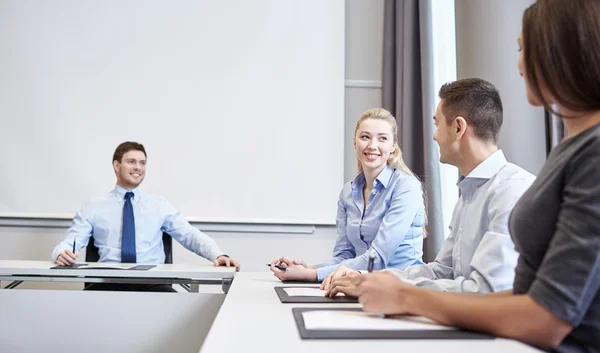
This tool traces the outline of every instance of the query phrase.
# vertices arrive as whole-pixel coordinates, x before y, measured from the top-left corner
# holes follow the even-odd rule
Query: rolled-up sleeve
[[[532,179],[526,178],[508,179],[501,184],[490,194],[487,211],[488,226],[473,254],[469,268],[470,272],[455,277],[452,267],[452,251],[454,246],[460,246],[460,244],[454,244],[454,240],[451,236],[444,244],[434,263],[421,266],[396,274],[401,278],[411,279],[418,286],[440,291],[474,293],[498,292],[512,288],[518,256],[509,233],[508,222],[511,211],[522,195],[531,184]]]

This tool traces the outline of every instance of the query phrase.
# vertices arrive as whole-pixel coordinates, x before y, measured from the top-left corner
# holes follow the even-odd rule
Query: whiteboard
[[[147,174],[141,188],[146,192],[163,196],[189,218],[198,221],[333,224],[337,197],[343,184],[344,80],[344,1],[239,0],[221,1],[148,1],[4,0],[0,2],[0,144],[0,216],[72,216],[83,204],[112,190],[116,180],[111,163],[115,146],[127,140],[143,143],[148,153]]]

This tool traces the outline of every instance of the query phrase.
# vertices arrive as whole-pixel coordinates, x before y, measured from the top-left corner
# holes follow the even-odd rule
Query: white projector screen
[[[144,143],[148,154],[147,176],[141,188],[146,192],[164,196],[188,218],[196,221],[330,224],[334,222],[337,196],[343,183],[344,81],[344,1],[241,0],[219,1],[152,1],[4,0],[0,2],[0,159],[3,163],[0,178],[0,215],[15,217],[70,217],[87,201],[110,192],[116,183],[111,164],[112,154],[118,143],[129,140]]]

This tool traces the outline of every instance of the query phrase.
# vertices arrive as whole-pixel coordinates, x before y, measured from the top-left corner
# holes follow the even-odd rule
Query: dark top
[[[600,352],[600,298],[599,294],[600,280],[600,123],[556,146],[552,151],[536,180],[515,206],[509,221],[510,230],[519,256],[513,290],[515,294],[525,294],[559,318],[575,327],[555,351],[562,352]]]

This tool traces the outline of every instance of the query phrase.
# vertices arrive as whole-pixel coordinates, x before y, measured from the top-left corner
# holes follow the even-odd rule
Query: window
[[[435,95],[435,107],[439,102],[439,98],[437,92],[442,85],[457,78],[455,21],[455,0],[436,0],[432,2],[432,31],[433,61],[433,80]],[[440,163],[440,178],[442,201],[442,207],[444,230],[444,239],[449,235],[449,227],[454,207],[458,199],[458,190],[456,183],[459,173],[457,168],[453,166]]]

